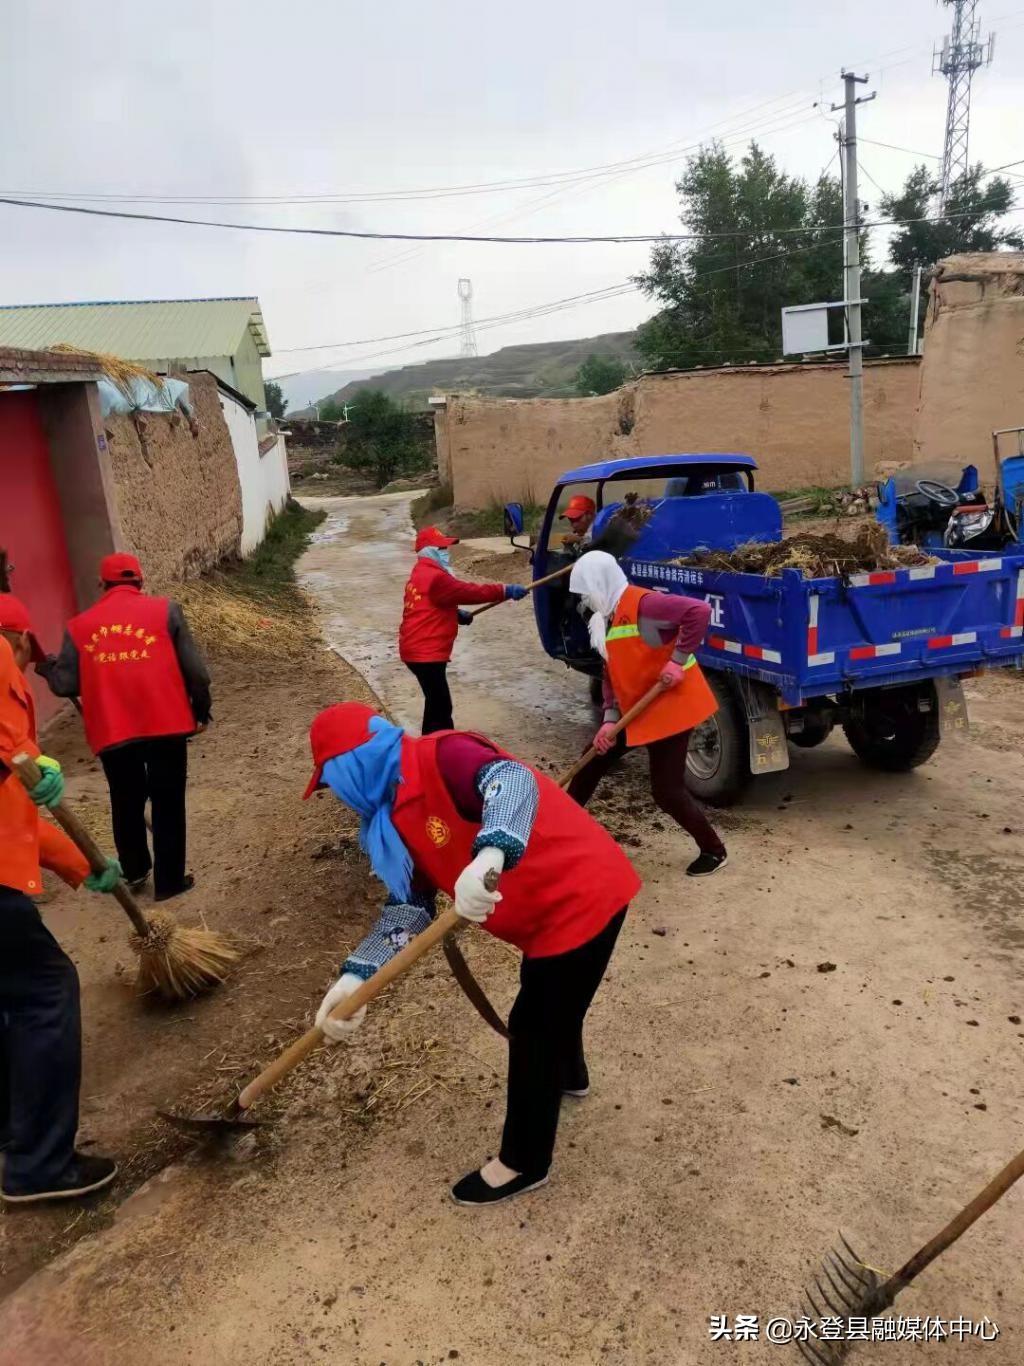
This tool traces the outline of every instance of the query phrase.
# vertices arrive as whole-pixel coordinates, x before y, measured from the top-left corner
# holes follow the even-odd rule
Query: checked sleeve
[[[522,764],[510,759],[498,759],[482,766],[476,777],[476,785],[483,802],[481,828],[473,843],[474,856],[486,847],[499,848],[504,854],[506,871],[515,868],[525,852],[539,807],[539,791],[535,775]]]
[[[400,902],[390,898],[385,904],[377,921],[369,932],[342,964],[340,972],[353,974],[365,980],[371,977],[403,948],[414,937],[428,927],[434,917],[434,893],[410,892],[408,901]]]

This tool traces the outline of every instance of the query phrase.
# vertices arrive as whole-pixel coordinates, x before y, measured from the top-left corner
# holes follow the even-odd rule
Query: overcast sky
[[[630,0],[519,0],[515,5],[423,0],[180,0],[164,8],[123,0],[33,0],[7,13],[0,98],[5,192],[244,198],[380,193],[559,174],[654,153],[674,154],[664,164],[572,185],[423,200],[348,204],[124,205],[144,211],[373,230],[552,234],[657,232],[677,226],[676,179],[688,146],[718,135],[739,149],[753,135],[791,172],[814,178],[834,154],[833,126],[811,105],[841,99],[840,67],[869,72],[879,98],[859,112],[862,137],[941,154],[947,86],[930,72],[932,48],[947,30],[952,12],[931,0],[770,0]],[[454,343],[391,352],[386,343],[304,352],[298,348],[448,326],[458,322],[457,279],[472,278],[478,319],[621,284],[646,261],[647,249],[636,245],[528,246],[363,243],[122,222],[0,206],[0,303],[258,294],[275,354],[265,367],[269,376],[316,367],[373,369],[455,353]],[[975,77],[971,155],[991,166],[1024,158],[1024,3],[982,0],[982,31],[997,30],[995,64]],[[630,328],[651,311],[640,295],[627,295],[480,332],[480,349]],[[915,158],[863,142],[863,198],[899,186]]]

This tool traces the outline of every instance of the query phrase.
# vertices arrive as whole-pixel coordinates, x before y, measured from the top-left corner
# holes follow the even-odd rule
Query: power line
[[[113,219],[262,233],[377,241],[454,242],[513,245],[649,244],[659,242],[692,242],[753,236],[752,229],[703,234],[672,233],[622,234],[602,235],[598,234],[509,236],[444,233],[410,233],[229,222],[140,213],[124,210],[102,209],[70,204],[60,204],[0,195],[0,205]],[[936,222],[966,215],[957,213],[863,222],[860,228],[887,227],[920,222]],[[773,230],[774,235],[842,231],[844,224],[832,224]]]

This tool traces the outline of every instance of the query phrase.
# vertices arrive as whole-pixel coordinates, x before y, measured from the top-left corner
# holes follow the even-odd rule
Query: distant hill
[[[295,374],[276,381],[280,386],[284,397],[288,402],[289,414],[296,414],[318,399],[330,389],[336,389],[353,382],[363,380],[372,374],[372,370],[321,369]]]
[[[378,388],[414,407],[425,407],[430,395],[454,391],[473,391],[497,397],[573,396],[576,370],[590,354],[614,356],[628,363],[639,363],[633,347],[634,332],[615,332],[589,338],[511,346],[481,357],[442,359],[406,366],[349,383],[331,393],[324,393],[317,401],[350,401],[360,388]]]

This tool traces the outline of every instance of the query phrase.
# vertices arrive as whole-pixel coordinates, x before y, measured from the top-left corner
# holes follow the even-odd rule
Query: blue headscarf
[[[384,883],[392,897],[404,902],[409,899],[413,865],[411,857],[391,819],[391,812],[400,776],[401,744],[404,732],[381,717],[373,716],[368,723],[372,738],[348,752],[328,760],[323,767],[323,779],[338,799],[361,817],[360,845],[369,858],[375,875]]]
[[[450,562],[450,551],[446,548],[434,547],[432,546],[424,548],[418,552],[418,556],[432,561],[437,564],[447,572],[452,573]]]

